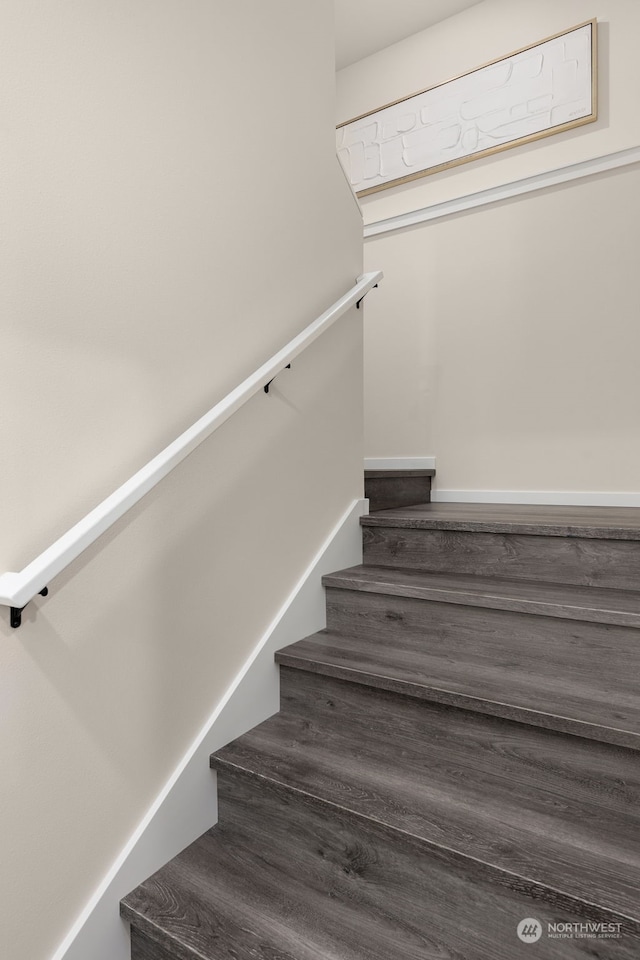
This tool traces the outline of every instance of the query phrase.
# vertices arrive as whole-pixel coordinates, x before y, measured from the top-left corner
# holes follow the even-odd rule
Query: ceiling
[[[483,0],[334,0],[336,21],[336,69],[338,70],[355,62],[478,3]]]

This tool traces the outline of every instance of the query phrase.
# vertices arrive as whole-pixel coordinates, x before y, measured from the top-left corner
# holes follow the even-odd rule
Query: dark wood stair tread
[[[486,607],[586,621],[640,627],[640,592],[566,584],[554,584],[489,576],[478,576],[469,574],[437,573],[361,565],[323,576],[323,584],[337,589],[355,590],[392,596],[411,597],[448,603]]]
[[[490,631],[483,632],[481,639],[472,632],[459,636],[451,634],[434,652],[430,651],[428,626],[424,628],[424,643],[416,644],[414,637],[405,640],[396,636],[393,643],[373,642],[366,636],[348,636],[327,630],[319,632],[276,653],[276,661],[282,665],[348,680],[406,695],[640,750],[640,691],[637,678],[637,660],[628,665],[619,652],[613,657],[608,643],[604,640],[599,651],[593,649],[587,662],[578,634],[565,646],[551,644],[542,656],[538,650],[514,643],[505,651],[499,642],[492,648]],[[475,616],[480,625],[482,610]]]
[[[516,878],[494,878],[474,862],[465,870],[445,851],[429,850],[409,836],[390,835],[384,826],[350,817],[348,812],[321,807],[270,782],[257,786],[232,771],[221,776],[221,822],[124,899],[121,914],[176,960],[392,960],[441,960],[445,957],[473,960],[519,960],[530,956],[530,946],[519,943],[515,934],[516,925],[533,905],[540,921],[588,919],[600,915],[586,907],[567,916],[562,895],[548,898],[534,886],[519,885]],[[638,924],[625,923],[621,942],[598,943],[601,960],[632,960],[638,949]],[[542,960],[572,960],[593,955],[587,942],[579,940],[559,946],[549,939],[535,953]]]
[[[471,714],[377,691],[372,702],[370,690],[336,680],[303,675],[286,682],[281,712],[212,756],[211,763],[217,770],[243,770],[250,776],[271,780],[458,853],[630,917],[639,918],[640,846],[638,842],[638,802],[640,798],[640,757],[634,753],[487,717],[480,720]]]
[[[632,960],[640,955],[640,571],[640,509],[417,502],[430,497],[430,470],[410,476],[367,477],[378,513],[361,518],[365,564],[326,576],[328,628],[279,651],[282,711],[213,755],[210,764],[218,773],[220,822],[122,900],[121,915],[133,924],[133,960],[520,960],[535,955],[541,960]],[[622,922],[622,939],[542,939],[533,946],[517,939],[516,925],[527,916],[546,921]]]
[[[640,540],[640,508],[626,507],[592,507],[432,502],[423,504],[382,511],[361,518],[361,524],[366,527],[379,526],[418,529],[434,529],[481,532],[515,533],[551,536]]]

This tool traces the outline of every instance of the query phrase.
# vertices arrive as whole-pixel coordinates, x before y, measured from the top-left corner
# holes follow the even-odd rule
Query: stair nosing
[[[186,941],[173,931],[169,932],[157,922],[152,919],[145,913],[129,905],[126,896],[120,899],[120,916],[126,921],[138,927],[150,939],[166,950],[168,941],[171,941],[171,945],[179,944],[183,949],[191,954],[194,960],[213,960],[210,956],[208,957],[197,948]],[[162,935],[157,935],[158,930]]]
[[[390,511],[376,511],[360,517],[361,527],[383,527],[401,529],[434,530],[468,533],[481,533],[582,539],[640,541],[640,529],[625,528],[613,525],[609,527],[596,527],[586,525],[520,521],[479,519],[460,519],[437,517],[419,517],[393,516]],[[407,508],[390,508],[400,510]]]
[[[361,824],[373,824],[391,836],[397,835],[425,847],[439,851],[449,858],[462,864],[472,862],[483,872],[494,878],[498,876],[515,878],[531,890],[541,891],[553,902],[557,903],[559,898],[565,905],[564,909],[571,909],[571,904],[581,906],[632,924],[640,931],[640,915],[635,917],[596,903],[551,885],[499,866],[481,858],[391,824],[385,820],[362,813],[334,800],[328,799],[303,788],[290,784],[285,780],[273,775],[265,775],[235,761],[219,756],[223,749],[210,755],[210,767],[220,772],[231,771],[238,775],[248,777],[256,781],[270,784],[307,799],[314,806],[318,808],[329,807],[348,819],[354,820]]]
[[[287,652],[288,647],[276,652],[275,657],[277,663],[283,666],[323,675],[373,688],[384,689],[399,695],[441,704],[543,729],[548,729],[565,734],[636,751],[640,751],[640,733],[542,711],[532,708],[449,690],[434,684],[417,683],[388,675],[341,665],[309,655],[299,656]],[[479,705],[486,705],[489,709],[479,709]],[[610,736],[596,736],[598,732]],[[614,739],[611,735],[621,734]]]
[[[413,576],[416,581],[433,579],[441,574],[406,570],[404,583],[392,583],[385,579],[384,572],[395,568],[361,565],[357,570],[364,568],[376,574],[375,580],[359,577],[357,572],[349,575],[349,570],[323,575],[322,581],[323,586],[339,590],[402,597],[439,603],[481,607],[485,609],[508,610],[534,616],[543,616],[585,622],[608,624],[632,628],[640,628],[640,612],[609,609],[598,606],[584,606],[574,603],[563,603],[553,599],[543,600],[529,599],[525,597],[475,592],[471,585],[445,587],[432,583],[406,582]],[[513,586],[515,590],[522,585],[536,583],[542,591],[557,588],[557,584],[526,580],[521,581],[504,578],[495,578]],[[587,592],[590,588],[574,584],[566,584],[568,590]],[[471,580],[473,575],[465,575],[459,579]],[[614,593],[630,592],[609,588]],[[597,587],[600,593],[608,588]],[[449,574],[454,580],[456,574]]]

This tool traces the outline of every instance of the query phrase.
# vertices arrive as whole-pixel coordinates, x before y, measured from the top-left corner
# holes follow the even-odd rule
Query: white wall
[[[634,263],[639,240],[640,164],[434,221],[367,241],[364,261],[385,270],[385,284],[368,305],[365,344],[366,457],[436,456],[439,491],[557,491],[562,497],[576,491],[640,492],[640,450],[633,441],[640,404],[640,387],[633,367],[638,348],[638,297]],[[598,122],[361,199],[366,224],[640,144],[640,116],[634,103],[640,83],[640,64],[632,49],[640,28],[640,5],[630,0],[521,0],[488,0],[338,73],[338,123],[594,17],[599,19],[599,117]]]
[[[344,292],[362,269],[361,222],[334,156],[333,4],[243,0],[230,4],[169,0],[49,3],[6,0],[0,41],[3,135],[0,145],[2,374],[0,381],[0,432],[4,457],[0,480],[0,569],[19,569]],[[30,605],[17,632],[0,612],[0,797],[3,862],[0,874],[0,953],[9,957],[49,958],[330,530],[361,490],[361,325],[355,310],[274,383],[270,397],[257,396],[51,586],[51,596]]]

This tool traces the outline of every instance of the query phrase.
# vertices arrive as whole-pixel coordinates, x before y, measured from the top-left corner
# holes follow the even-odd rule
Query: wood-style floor
[[[133,924],[132,960],[522,960],[635,960],[640,954],[640,590],[640,510],[429,504],[379,512],[363,519],[364,565],[325,577],[328,628],[280,651],[281,712],[212,756],[219,784],[221,822],[124,899],[121,914]],[[553,937],[554,923],[611,923],[610,936]],[[523,918],[536,918],[544,934],[535,944],[520,941],[515,930]]]

